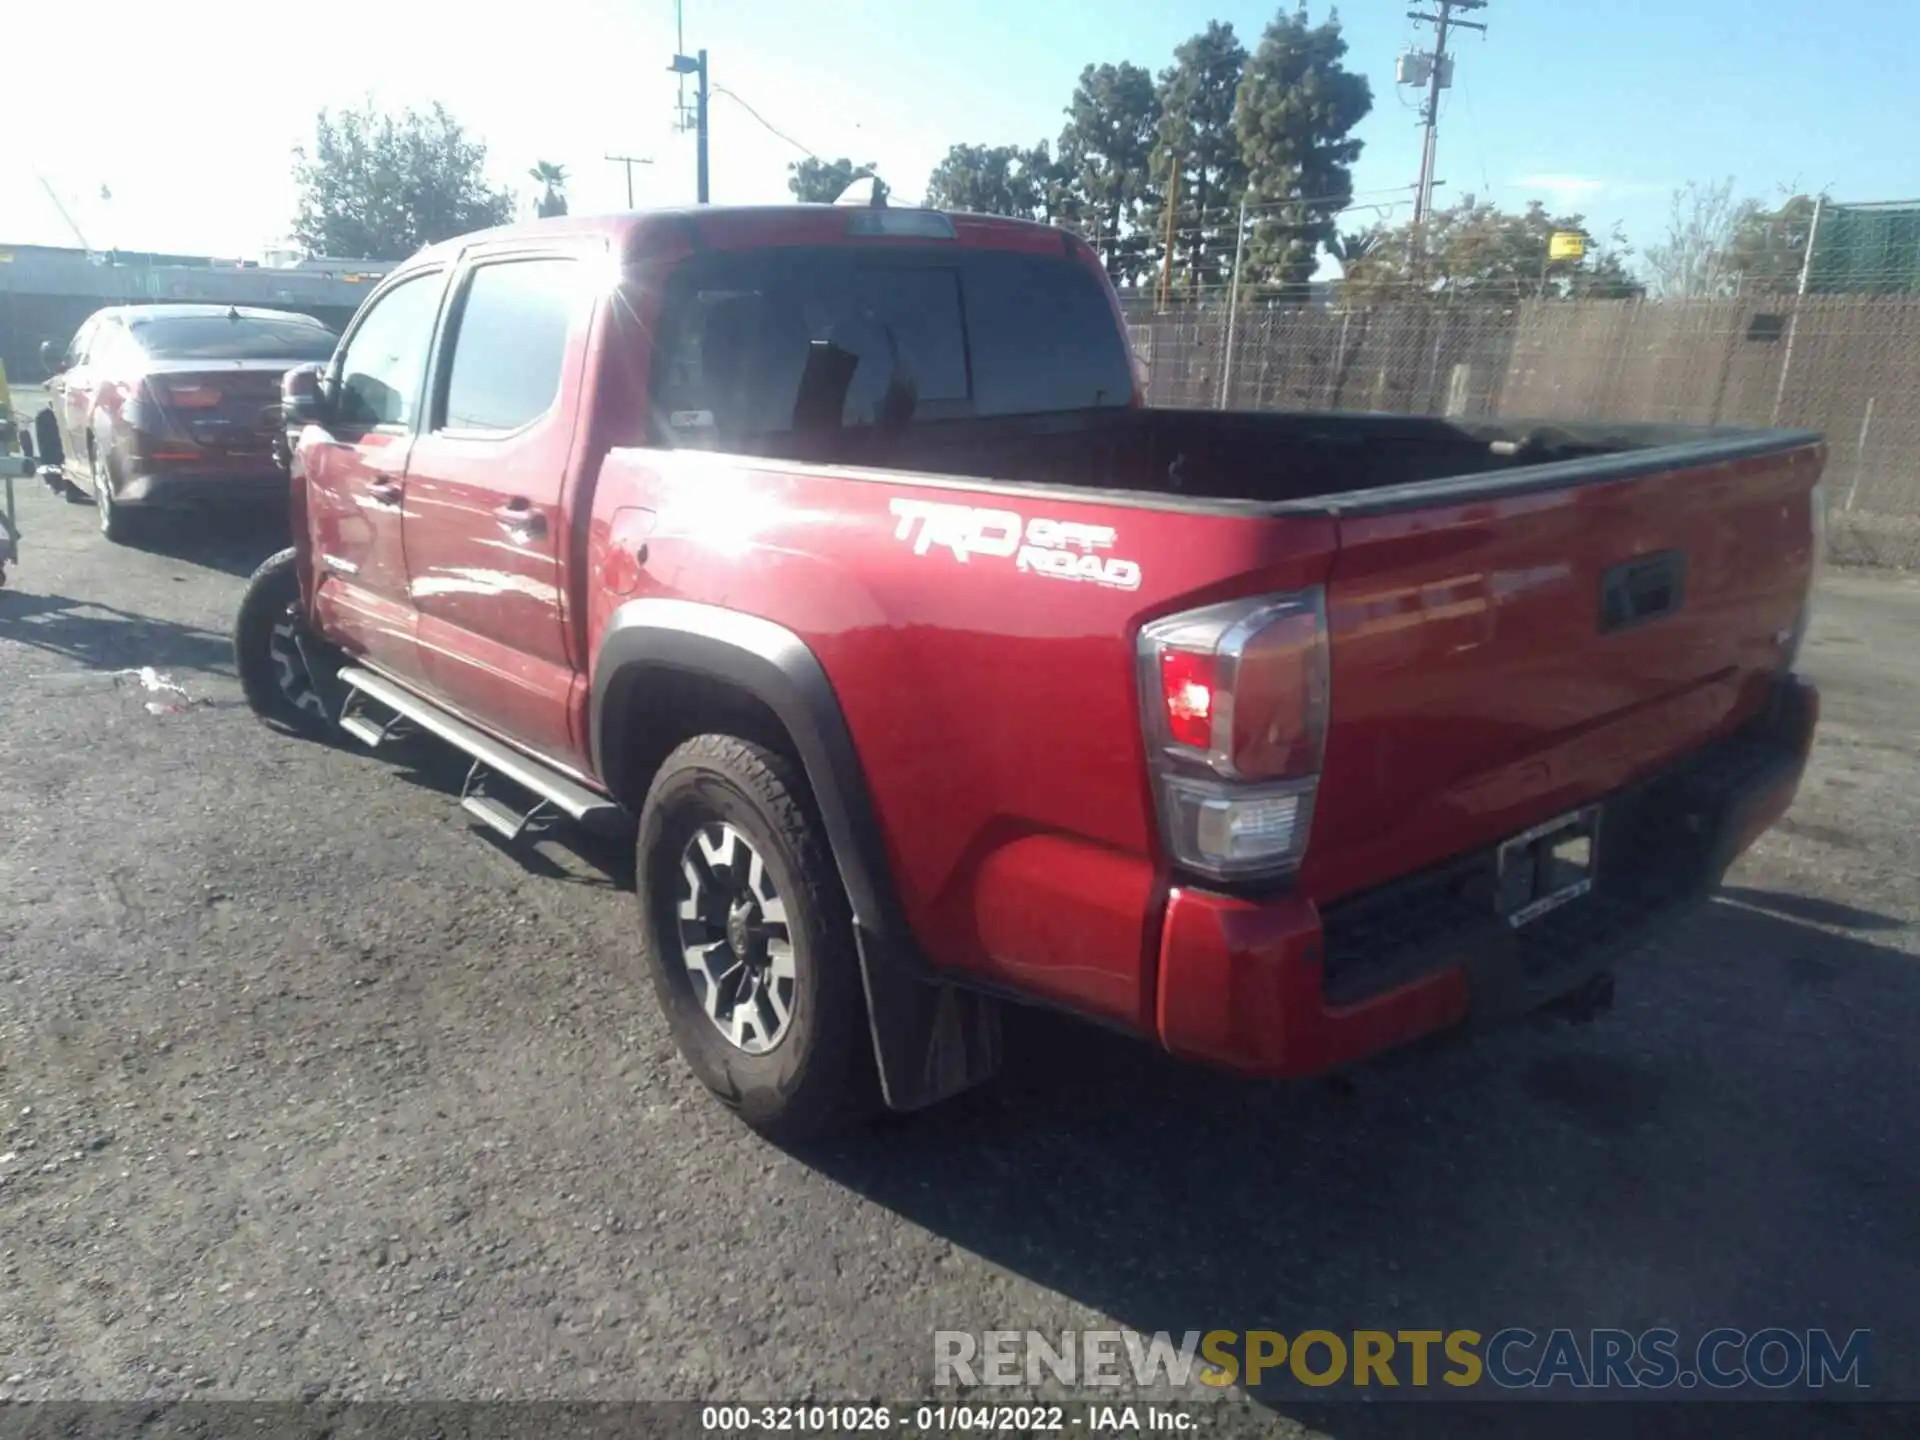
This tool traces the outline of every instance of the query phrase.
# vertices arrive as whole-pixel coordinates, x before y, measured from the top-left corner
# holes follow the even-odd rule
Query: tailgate
[[[1817,439],[1795,436],[1729,442],[1730,459],[1691,445],[1662,464],[1661,451],[1553,467],[1552,483],[1531,486],[1520,470],[1472,486],[1440,482],[1431,503],[1409,493],[1344,512],[1328,593],[1331,717],[1312,835],[1301,878],[1308,894],[1325,901],[1476,849],[1613,790],[1732,728],[1758,708],[1798,621],[1815,554],[1809,499],[1825,457]]]

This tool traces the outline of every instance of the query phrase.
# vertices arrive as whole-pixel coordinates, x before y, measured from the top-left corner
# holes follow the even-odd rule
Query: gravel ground
[[[1619,1006],[1592,1026],[1527,1026],[1360,1070],[1338,1083],[1254,1085],[1188,1068],[1062,1019],[1017,1016],[1010,1072],[984,1092],[799,1157],[766,1146],[709,1101],[679,1062],[631,956],[630,856],[550,839],[520,850],[495,846],[454,808],[458,763],[423,748],[400,762],[278,736],[252,721],[230,671],[227,632],[246,571],[280,542],[271,527],[173,525],[141,550],[107,546],[90,513],[23,484],[24,555],[0,604],[0,1393],[16,1398],[908,1398],[930,1393],[933,1329],[1608,1326],[1873,1328],[1879,1389],[1919,1396],[1920,1035],[1920,583],[1837,573],[1827,586],[1808,666],[1825,687],[1827,720],[1798,808],[1736,871],[1726,896],[1621,968]],[[1306,1417],[1338,1435],[1387,1434],[1390,1407],[1350,1405]],[[1468,1432],[1464,1415],[1422,1408],[1417,1433]],[[187,697],[142,688],[139,666],[170,676]]]

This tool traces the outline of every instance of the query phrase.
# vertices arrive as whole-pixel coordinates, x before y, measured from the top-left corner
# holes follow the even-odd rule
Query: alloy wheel
[[[299,644],[298,615],[296,606],[290,604],[271,629],[268,644],[269,657],[273,661],[276,684],[287,703],[295,708],[308,710],[323,720],[329,716]]]
[[[791,1027],[797,991],[795,960],[786,907],[763,857],[733,825],[718,821],[701,827],[682,850],[678,929],[682,959],[703,1011],[729,1043],[749,1055],[763,1055],[778,1045]]]

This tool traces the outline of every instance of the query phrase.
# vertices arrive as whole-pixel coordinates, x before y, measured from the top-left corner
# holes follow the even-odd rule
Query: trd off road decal
[[[1099,553],[1111,549],[1117,536],[1114,528],[1038,517],[1024,519],[1013,511],[901,498],[890,500],[890,511],[896,518],[895,540],[911,542],[915,555],[925,555],[935,547],[949,550],[963,564],[973,557],[1014,558],[1020,572],[1131,591],[1139,588],[1142,573],[1137,562]]]

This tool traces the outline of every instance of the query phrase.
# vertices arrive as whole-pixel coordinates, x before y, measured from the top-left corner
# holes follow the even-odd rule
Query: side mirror
[[[50,341],[42,340],[38,350],[39,358],[49,375],[57,373],[62,369],[63,352]]]
[[[325,364],[311,363],[289,369],[282,378],[281,397],[283,421],[287,429],[296,429],[311,423],[325,423],[332,411],[331,397],[325,381]]]

